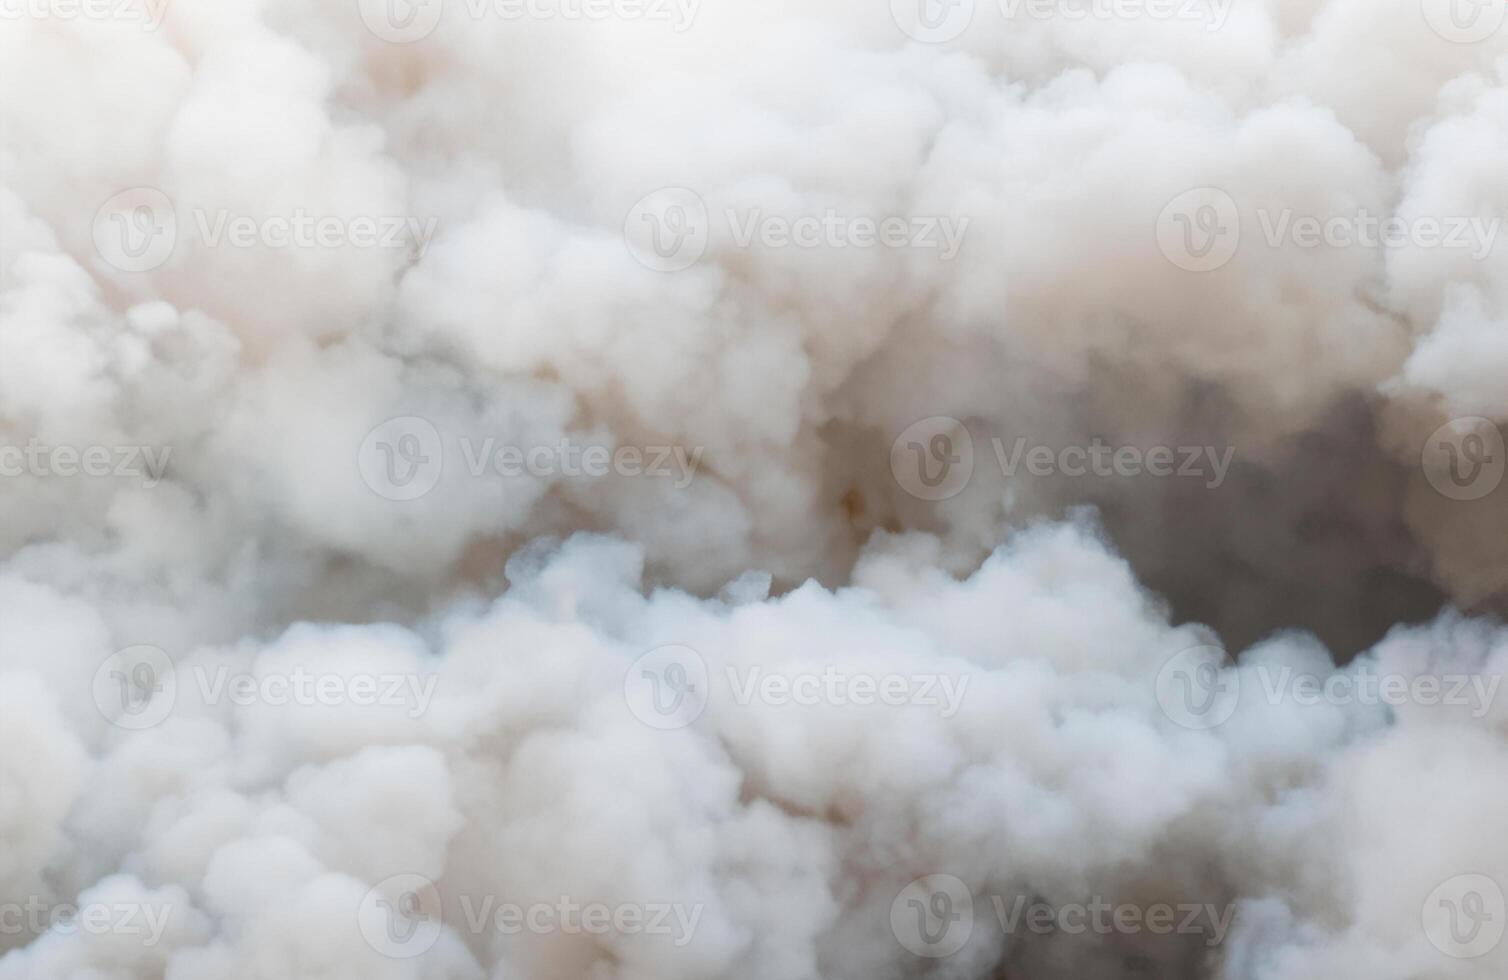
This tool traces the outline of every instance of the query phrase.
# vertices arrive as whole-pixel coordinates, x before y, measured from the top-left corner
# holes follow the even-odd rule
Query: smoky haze
[[[1508,704],[1499,703],[1508,597],[1508,243],[1508,7],[1443,0],[0,0],[0,980],[626,980],[960,978],[1027,980],[1488,980],[1508,973]]]

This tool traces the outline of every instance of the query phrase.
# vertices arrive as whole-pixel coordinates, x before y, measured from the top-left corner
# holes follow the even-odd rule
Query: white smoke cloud
[[[1333,0],[995,0],[785,3],[270,0],[0,1],[0,979],[890,977],[1487,978],[1507,968],[1504,751],[1505,447],[1508,15],[1494,4]]]

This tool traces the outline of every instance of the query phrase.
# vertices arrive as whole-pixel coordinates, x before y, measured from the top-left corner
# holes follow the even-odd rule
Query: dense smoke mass
[[[0,0],[0,980],[1496,980],[1508,974],[1508,626],[1508,449],[1508,5],[1482,0]]]

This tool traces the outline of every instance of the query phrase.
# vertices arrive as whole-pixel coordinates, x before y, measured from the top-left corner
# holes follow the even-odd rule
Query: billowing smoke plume
[[[1508,7],[1465,0],[0,0],[0,980],[892,978],[1287,980],[1474,980],[1508,973],[1508,704],[1498,698],[1508,644],[1508,495],[1501,425],[1508,414]]]

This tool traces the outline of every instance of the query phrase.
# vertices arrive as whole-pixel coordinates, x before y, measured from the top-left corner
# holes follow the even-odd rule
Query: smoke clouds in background
[[[0,980],[894,978],[1289,980],[1476,980],[1508,971],[1508,709],[1497,686],[1508,657],[1508,505],[1501,426],[1508,411],[1508,7],[1470,0],[819,0],[391,0],[0,0]]]

